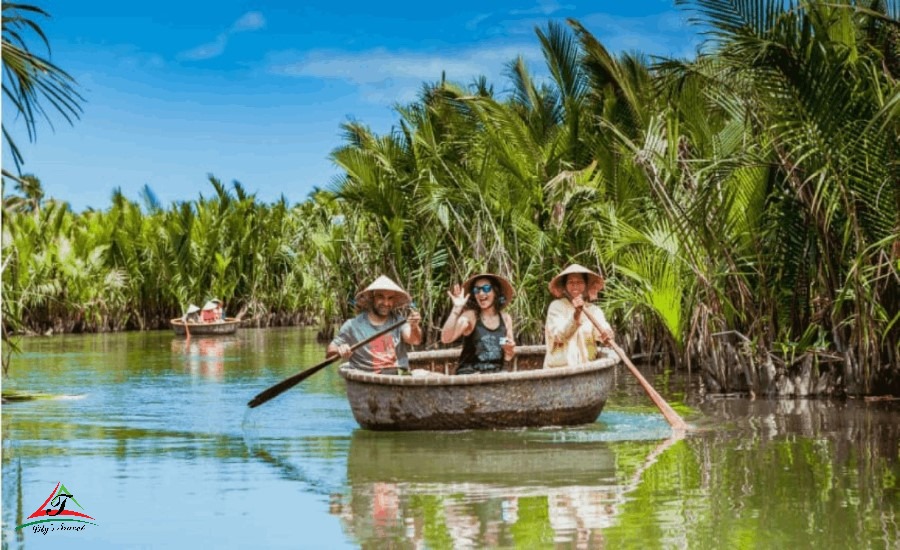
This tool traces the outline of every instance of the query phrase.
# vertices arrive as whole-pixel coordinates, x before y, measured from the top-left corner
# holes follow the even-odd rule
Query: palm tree
[[[709,31],[711,51],[681,68],[679,86],[696,78],[704,79],[704,108],[727,121],[716,146],[703,153],[692,144],[696,169],[707,174],[697,196],[704,208],[690,216],[710,255],[732,261],[721,288],[735,311],[728,328],[747,329],[764,347],[777,342],[803,351],[827,348],[841,356],[849,391],[865,391],[897,358],[898,295],[897,268],[891,261],[890,243],[900,238],[898,146],[900,135],[896,106],[900,92],[890,68],[895,65],[898,4],[878,2],[811,2],[686,0]],[[744,143],[742,155],[721,156],[722,146],[736,139]],[[739,300],[736,287],[750,288],[753,300]],[[751,210],[734,209],[752,196],[756,207]]]
[[[35,140],[38,120],[42,117],[53,128],[49,111],[55,111],[71,124],[82,112],[81,103],[83,99],[76,89],[76,82],[70,75],[49,60],[50,45],[35,16],[49,17],[48,13],[33,5],[14,3],[4,3],[2,7],[2,37],[3,93],[23,118],[29,140]],[[9,148],[18,173],[24,160],[4,121],[2,126],[3,138]],[[28,45],[30,34],[36,36],[47,48],[48,58],[37,54]],[[18,179],[13,174],[4,169],[3,176]]]

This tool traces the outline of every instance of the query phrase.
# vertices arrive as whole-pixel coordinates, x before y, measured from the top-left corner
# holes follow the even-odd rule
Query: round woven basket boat
[[[347,394],[354,417],[363,428],[374,430],[456,430],[578,425],[594,422],[602,411],[612,385],[614,367],[620,359],[610,350],[601,349],[598,359],[587,364],[548,369],[535,368],[543,359],[545,346],[517,346],[517,359],[509,371],[491,374],[452,375],[443,373],[453,371],[460,352],[456,349],[411,353],[409,357],[413,375],[383,375],[357,370],[343,364],[339,372],[347,383]]]
[[[185,323],[183,319],[177,318],[170,320],[170,325],[176,335],[181,336],[186,335],[185,325],[189,328],[191,335],[196,336],[202,335],[207,336],[234,334],[242,322],[235,318],[226,318],[225,320],[214,322]]]

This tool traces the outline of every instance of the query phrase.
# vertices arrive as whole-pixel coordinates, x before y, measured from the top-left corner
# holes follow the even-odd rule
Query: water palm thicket
[[[668,65],[670,81],[682,86],[698,80],[705,91],[699,103],[708,113],[723,113],[721,144],[740,142],[740,150],[722,155],[722,146],[699,152],[690,138],[708,125],[704,121],[687,132],[684,159],[699,176],[693,221],[708,257],[719,261],[694,268],[720,280],[718,290],[722,307],[702,322],[713,321],[716,332],[735,330],[752,338],[757,361],[746,372],[746,384],[758,387],[774,382],[780,394],[825,392],[841,377],[850,392],[869,391],[874,380],[898,382],[898,250],[900,190],[897,110],[891,108],[900,93],[897,83],[898,37],[897,2],[886,8],[882,2],[854,3],[713,2],[686,2],[709,28],[714,49],[691,64]],[[731,384],[720,375],[709,380],[722,388]],[[714,353],[712,345],[698,351],[699,355]]]
[[[546,299],[543,284],[562,263],[572,260],[603,266],[612,280],[607,305],[637,345],[684,365],[699,365],[709,389],[798,394],[871,391],[875,384],[897,384],[898,342],[898,119],[896,6],[844,4],[686,1],[710,33],[709,49],[692,61],[666,61],[649,68],[639,56],[614,57],[579,23],[570,21],[580,48],[576,53],[570,36],[553,24],[539,34],[551,77],[550,84],[536,86],[520,61],[509,67],[515,91],[503,99],[441,82],[427,89],[415,106],[400,109],[403,133],[351,142],[334,156],[341,166],[343,157],[368,158],[379,174],[378,189],[403,189],[403,215],[372,220],[383,227],[379,240],[404,227],[425,227],[442,235],[437,253],[426,255],[449,277],[489,267],[513,278],[521,294],[514,308],[528,337],[539,338],[539,321]],[[345,193],[360,186],[359,172],[349,169],[337,192],[345,202],[368,212],[363,200],[391,200],[384,196]],[[396,247],[386,257],[417,258],[413,246]],[[441,286],[413,290],[439,301]],[[390,161],[372,144],[395,143]]]
[[[28,259],[3,273],[4,302],[15,297],[15,312],[29,330],[159,328],[190,301],[215,295],[246,311],[262,325],[316,321],[327,327],[351,314],[353,293],[383,272],[401,282],[417,298],[430,344],[449,309],[446,288],[478,270],[492,270],[512,279],[518,291],[512,307],[520,343],[541,342],[548,280],[570,260],[603,269],[609,284],[602,304],[632,351],[659,357],[669,365],[698,369],[710,391],[750,390],[783,395],[884,390],[898,376],[900,191],[898,185],[897,6],[749,1],[735,2],[685,2],[711,34],[709,46],[696,59],[649,62],[639,54],[613,55],[576,20],[537,30],[550,78],[535,78],[520,58],[508,64],[510,93],[498,94],[483,77],[466,86],[441,80],[423,87],[417,100],[396,107],[398,128],[379,136],[360,123],[345,124],[345,142],[331,157],[345,172],[329,190],[317,190],[301,205],[262,204],[235,183],[233,193],[212,177],[213,197],[160,207],[146,190],[143,207],[116,194],[109,211],[74,214],[64,208],[41,208],[39,216],[10,208],[4,219],[4,249],[29,250]]]

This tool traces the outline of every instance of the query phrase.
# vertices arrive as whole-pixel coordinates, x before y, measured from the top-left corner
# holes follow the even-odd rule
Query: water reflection
[[[900,403],[892,401],[786,399],[770,400],[727,399],[710,399],[701,404],[705,419],[703,428],[717,430],[716,439],[754,436],[749,441],[775,441],[788,437],[800,436],[814,440],[827,440],[834,443],[836,460],[844,460],[857,453],[865,459],[883,459],[896,464],[900,459],[900,424],[896,420],[900,407]],[[719,426],[712,426],[711,422],[716,422]]]
[[[396,544],[400,546],[471,548],[518,546],[527,547],[537,544],[567,543],[581,549],[604,545],[602,530],[612,524],[626,493],[638,485],[643,470],[677,440],[666,440],[650,453],[644,465],[623,483],[617,471],[615,454],[607,441],[563,442],[555,440],[553,432],[467,432],[460,434],[385,434],[358,430],[353,434],[347,461],[348,495],[332,494],[330,512],[340,518],[347,532],[363,547]]]
[[[171,345],[173,357],[182,362],[186,371],[196,378],[202,378],[221,382],[224,376],[226,356],[226,352],[236,347],[240,341],[234,336],[216,336],[214,337],[199,337],[184,339],[178,338],[172,340]]]
[[[700,428],[681,441],[662,441],[672,432],[631,376],[623,373],[599,422],[578,428],[489,432],[391,434],[360,431],[348,407],[342,378],[328,368],[262,407],[247,410],[246,401],[259,391],[323,359],[313,331],[279,330],[242,331],[235,339],[174,340],[168,331],[27,339],[3,387],[78,398],[4,403],[1,418],[3,548],[39,548],[62,543],[67,549],[153,547],[160,545],[287,548],[429,547],[788,548],[900,548],[900,402],[714,399],[691,403],[700,411],[687,419]],[[13,529],[62,480],[100,524],[89,532],[54,539]],[[670,401],[683,378],[651,381]]]

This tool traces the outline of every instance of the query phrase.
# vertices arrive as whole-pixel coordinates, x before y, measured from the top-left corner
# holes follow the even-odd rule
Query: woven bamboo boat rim
[[[217,336],[234,334],[241,324],[241,320],[234,318],[227,318],[224,320],[213,322],[194,322],[186,323],[180,318],[170,320],[170,325],[177,336],[188,335],[188,331],[195,336]]]
[[[185,322],[180,318],[170,319],[170,324],[177,326],[187,326],[191,328],[198,327],[205,327],[228,326],[242,323],[240,322],[242,321],[235,318],[228,318],[222,321],[208,322]]]
[[[485,374],[451,375],[436,374],[427,376],[393,375],[377,374],[351,368],[346,363],[338,369],[342,377],[349,381],[396,386],[463,386],[496,384],[514,381],[537,380],[544,380],[569,377],[575,375],[593,372],[609,368],[617,364],[620,360],[611,349],[602,348],[604,357],[582,365],[541,369]],[[433,359],[450,359],[458,356],[460,352],[459,348],[426,352],[418,352],[410,354],[410,362]],[[539,350],[542,354],[545,346],[522,346],[517,348],[517,354],[533,353]]]
[[[408,355],[410,362],[416,362],[451,359],[457,359],[461,353],[461,348],[456,347],[438,350],[411,352]],[[516,351],[517,355],[544,355],[546,349],[546,345],[530,345],[528,346],[516,346]]]

